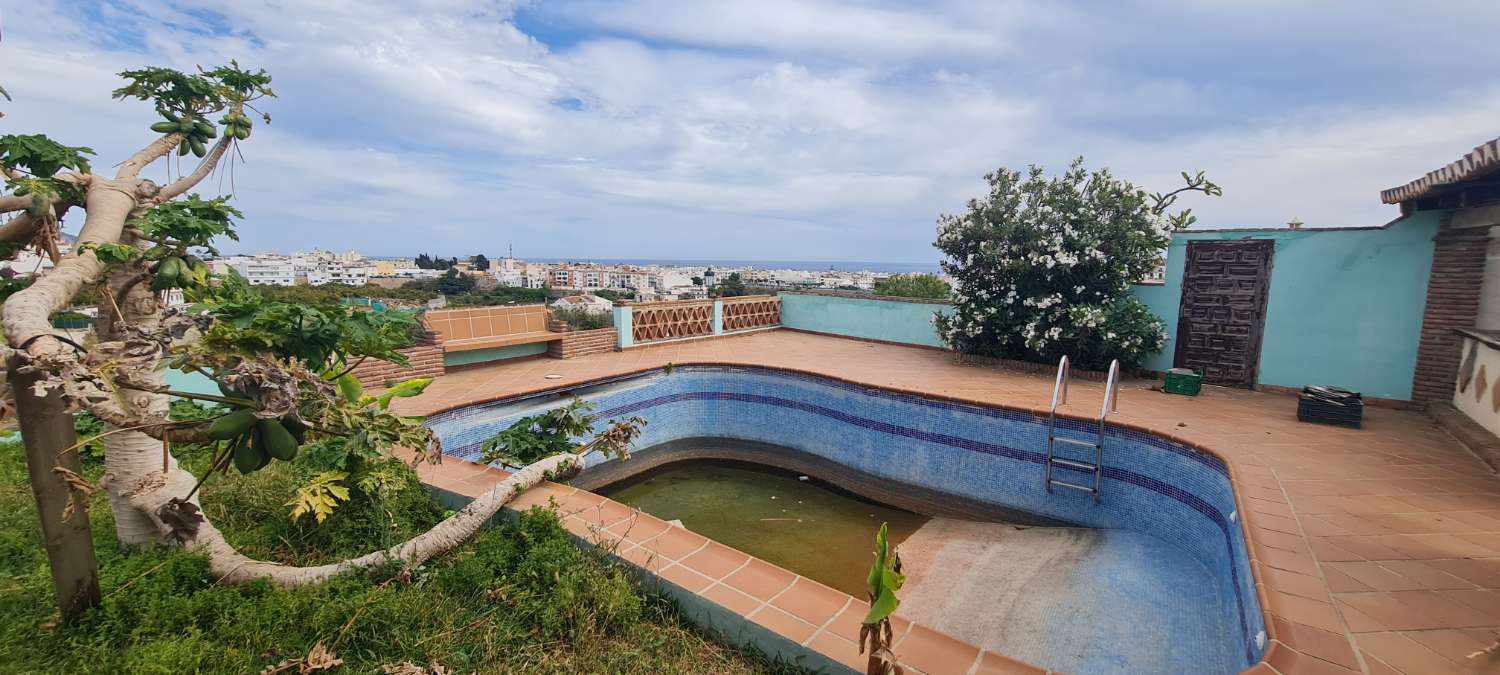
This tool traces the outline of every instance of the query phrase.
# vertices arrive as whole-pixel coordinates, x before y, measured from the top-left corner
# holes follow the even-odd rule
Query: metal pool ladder
[[[1099,501],[1102,472],[1102,457],[1104,441],[1105,422],[1109,412],[1118,412],[1118,383],[1119,361],[1114,359],[1110,364],[1103,403],[1098,418],[1097,440],[1093,442],[1056,436],[1057,410],[1059,406],[1066,404],[1070,369],[1067,356],[1062,356],[1059,362],[1051,408],[1049,413],[1047,451],[1045,467],[1045,486],[1048,492],[1055,486],[1091,493],[1095,501]],[[1055,451],[1057,443],[1094,448],[1094,463],[1078,461],[1057,457]],[[1092,473],[1092,486],[1053,478],[1054,464]]]

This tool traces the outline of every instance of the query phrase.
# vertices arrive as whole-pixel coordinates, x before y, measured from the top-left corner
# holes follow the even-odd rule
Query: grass
[[[302,657],[320,640],[346,662],[334,673],[379,673],[383,664],[441,664],[452,672],[661,673],[684,672],[747,673],[796,672],[792,668],[722,645],[684,622],[672,602],[639,586],[623,568],[596,551],[576,546],[551,512],[533,509],[515,523],[493,529],[408,576],[383,572],[344,576],[322,586],[286,589],[264,583],[216,585],[202,556],[178,550],[137,550],[117,545],[107,500],[96,494],[90,510],[105,602],[73,625],[57,628],[53,594],[19,442],[0,440],[0,616],[0,673],[254,673],[287,659]],[[215,476],[205,485],[202,501],[211,518],[247,554],[294,564],[320,563],[372,550],[426,528],[444,515],[406,471],[403,484],[389,496],[350,505],[321,526],[291,523],[286,505],[300,478],[295,464],[277,463],[251,476]],[[187,467],[200,469],[207,459],[201,448],[180,452]],[[86,463],[86,475],[96,483],[102,468],[93,458]]]

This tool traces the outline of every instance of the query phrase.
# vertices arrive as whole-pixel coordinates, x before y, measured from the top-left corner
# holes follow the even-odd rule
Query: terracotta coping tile
[[[863,600],[854,599],[828,623],[824,631],[852,641],[858,641],[863,620],[869,611],[869,604]],[[899,635],[907,626],[897,626],[898,617],[892,617],[893,631]]]
[[[560,509],[563,513],[570,515],[595,507],[606,501],[604,497],[580,490],[576,491],[558,500]]]
[[[1289,534],[1277,531],[1260,528],[1253,528],[1253,537],[1256,543],[1266,547],[1278,549],[1301,555],[1310,555],[1311,551],[1307,539],[1303,536]]]
[[[1310,546],[1319,560],[1330,561],[1385,560],[1410,559],[1412,555],[1382,543],[1379,536],[1351,536],[1347,537],[1318,537],[1310,540]]]
[[[639,513],[639,512],[623,504],[605,498],[597,505],[577,511],[573,516],[601,529],[606,529],[610,526],[626,520]]]
[[[1265,661],[1283,675],[1353,675],[1359,672],[1297,651],[1285,646],[1281,647],[1270,652]]]
[[[1345,635],[1290,621],[1274,615],[1272,618],[1276,640],[1298,651],[1347,668],[1358,669],[1359,665],[1353,649]]]
[[[764,606],[748,616],[752,621],[769,629],[799,645],[809,641],[818,627],[779,609],[771,606]]]
[[[1445,599],[1460,603],[1482,614],[1488,621],[1487,626],[1500,626],[1500,591],[1473,589],[1461,590],[1436,590],[1434,594]]]
[[[1318,567],[1316,562],[1309,556],[1294,553],[1280,549],[1261,546],[1256,546],[1256,559],[1264,566],[1315,577],[1318,575]]]
[[[545,508],[551,508],[555,506],[560,510],[563,500],[569,495],[576,491],[576,489],[554,483],[546,482],[533,487],[509,502],[508,507],[516,511],[523,511],[538,506]]]
[[[1420,631],[1401,633],[1406,637],[1445,658],[1456,663],[1479,665],[1490,668],[1490,672],[1500,672],[1500,655],[1493,655],[1487,659],[1468,660],[1468,655],[1491,646],[1500,635],[1500,629],[1477,629]]]
[[[1500,588],[1500,557],[1490,558],[1456,559],[1427,561],[1426,564],[1463,579],[1478,586],[1488,588]]]
[[[1300,536],[1301,532],[1295,519],[1258,513],[1251,511],[1246,518],[1253,526]]]
[[[1044,675],[1049,671],[999,654],[984,650],[978,663],[973,671],[973,675]]]
[[[825,631],[817,634],[808,642],[807,646],[859,672],[864,672],[867,664],[867,656],[859,654],[859,649],[856,643],[834,635]]]
[[[979,649],[952,637],[920,625],[913,625],[904,637],[897,640],[893,649],[901,661],[922,670],[930,675],[966,675],[978,660]]]
[[[1352,578],[1345,574],[1330,567],[1325,566],[1322,571],[1327,584],[1327,589],[1334,593],[1344,593],[1365,592],[1375,590],[1367,585]]]
[[[620,521],[610,526],[608,530],[624,537],[627,542],[638,543],[643,542],[658,536],[672,526],[668,523],[649,514],[637,511],[629,518]]]
[[[661,578],[674,584],[689,592],[701,594],[714,581],[702,575],[681,565],[674,564],[663,568],[658,574]]]
[[[721,579],[750,562],[750,557],[744,553],[710,540],[706,546],[684,559],[682,563],[713,579]]]
[[[739,591],[722,584],[717,584],[705,591],[697,591],[702,596],[742,616],[747,616],[761,606],[761,602]],[[673,569],[683,567],[679,565]]]
[[[788,571],[755,558],[751,557],[746,564],[723,579],[724,583],[764,602],[770,600],[791,587],[797,576]]]
[[[1282,593],[1277,591],[1267,591],[1265,608],[1273,614],[1291,621],[1305,624],[1334,632],[1340,632],[1344,630],[1343,624],[1332,604]]]
[[[799,576],[791,587],[772,600],[771,604],[817,626],[823,626],[829,622],[854,600],[847,594],[806,578]]]
[[[661,534],[640,544],[641,547],[647,548],[668,559],[679,560],[704,547],[709,542],[706,538],[683,528],[672,526]]]
[[[1322,602],[1330,602],[1329,587],[1318,577],[1267,567],[1259,566],[1259,563],[1254,563],[1258,568],[1264,581],[1269,587],[1281,592]]]
[[[1460,667],[1453,661],[1431,650],[1400,633],[1394,632],[1362,634],[1359,639],[1361,648],[1368,656],[1372,656],[1395,668],[1407,673],[1417,673],[1437,675],[1451,673],[1455,675],[1466,672],[1474,672]]]
[[[658,573],[663,566],[673,564],[673,561],[665,559],[661,556],[648,548],[638,546],[628,547],[622,547],[615,552],[621,558],[651,573]]]

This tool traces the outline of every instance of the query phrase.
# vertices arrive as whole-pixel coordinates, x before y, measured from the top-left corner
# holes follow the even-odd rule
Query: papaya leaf
[[[350,373],[346,373],[339,378],[337,382],[338,388],[340,392],[346,400],[352,403],[359,402],[363,394],[363,388],[359,380]]]
[[[431,382],[431,378],[416,378],[399,383],[382,394],[376,399],[381,410],[387,409],[392,399],[396,397],[411,397],[420,395]]]

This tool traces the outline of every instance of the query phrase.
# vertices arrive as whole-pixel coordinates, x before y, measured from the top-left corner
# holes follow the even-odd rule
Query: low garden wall
[[[445,374],[444,350],[438,342],[436,333],[428,332],[419,341],[417,345],[397,351],[406,356],[410,366],[403,367],[396,364],[375,359],[367,359],[354,368],[351,372],[365,387],[384,387],[389,382],[399,381],[414,378],[436,378]]]
[[[614,350],[617,339],[616,329],[612,327],[589,330],[572,330],[565,321],[550,319],[548,329],[561,334],[561,339],[548,343],[546,352],[549,357],[563,359],[574,358]]]
[[[945,300],[892,297],[875,295],[809,291],[781,293],[781,325],[786,328],[893,343],[946,348],[933,323],[934,314],[940,312],[948,314],[953,311],[952,304]]]

